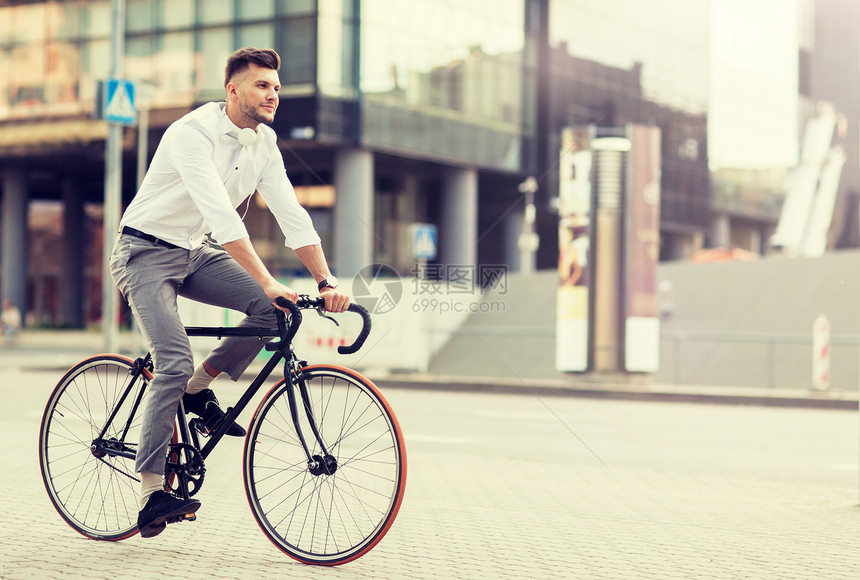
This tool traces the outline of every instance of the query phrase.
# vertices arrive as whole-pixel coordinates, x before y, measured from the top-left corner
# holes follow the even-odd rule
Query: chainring
[[[187,485],[189,497],[195,495],[202,486],[205,474],[205,466],[202,454],[195,446],[185,443],[172,443],[169,447],[168,459],[165,477],[167,488],[176,495],[182,497],[181,483],[184,479]]]

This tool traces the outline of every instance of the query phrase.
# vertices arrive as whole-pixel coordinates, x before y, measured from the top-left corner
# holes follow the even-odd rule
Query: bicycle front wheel
[[[41,472],[50,499],[61,516],[72,528],[89,538],[103,540],[122,540],[137,532],[139,481],[136,477],[134,454],[140,434],[141,409],[135,409],[135,405],[152,376],[146,369],[132,385],[132,360],[118,355],[100,355],[83,361],[71,369],[60,381],[49,398],[40,427],[39,453]],[[125,393],[125,397],[103,438],[99,439],[99,435]],[[113,450],[131,454],[131,458],[114,455]]]
[[[252,420],[245,444],[243,469],[246,493],[254,516],[266,536],[282,551],[303,563],[334,566],[351,561],[369,552],[390,529],[403,500],[407,470],[404,440],[399,424],[387,401],[373,383],[355,371],[335,366],[313,366],[302,369],[296,383],[307,388],[310,409],[306,410],[296,388],[281,381],[262,400]],[[289,403],[289,389],[295,389],[300,428],[316,464],[310,465],[297,434]],[[308,416],[313,419],[329,458],[325,455],[313,432]]]

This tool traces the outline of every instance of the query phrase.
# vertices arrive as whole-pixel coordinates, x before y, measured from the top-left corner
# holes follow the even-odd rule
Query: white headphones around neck
[[[258,130],[256,131],[250,128],[242,128],[238,134],[238,140],[242,146],[257,146],[263,139],[263,132]]]

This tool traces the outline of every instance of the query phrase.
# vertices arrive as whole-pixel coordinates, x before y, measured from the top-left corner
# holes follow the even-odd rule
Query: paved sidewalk
[[[645,383],[633,384],[623,383],[610,377],[602,380],[586,377],[573,376],[568,380],[555,380],[532,378],[495,378],[395,373],[366,369],[365,374],[381,386],[396,385],[425,389],[528,394],[616,399],[724,403],[817,408],[856,409],[860,398],[858,390],[839,390],[819,391],[795,389],[654,384]],[[17,344],[12,348],[0,346],[0,368],[55,371],[60,374],[81,360],[104,351],[104,338],[98,331],[68,331],[30,330],[22,333]],[[141,353],[145,348],[140,337],[129,333],[121,333],[117,340],[117,351],[133,358]],[[251,365],[248,372],[255,373],[264,364],[260,361]]]
[[[88,541],[64,524],[50,503],[40,477],[36,449],[41,409],[55,379],[50,372],[0,370],[3,404],[0,408],[0,462],[13,476],[0,485],[0,576],[3,580],[86,579],[266,579],[271,578],[448,580],[452,579],[695,580],[860,578],[860,510],[858,506],[856,413],[770,407],[652,403],[400,389],[386,390],[406,435],[409,466],[406,499],[392,530],[369,555],[335,570],[300,565],[275,549],[260,531],[249,511],[242,483],[242,440],[228,440],[209,458],[198,521],[173,525],[163,534],[147,541],[137,536],[119,543]]]

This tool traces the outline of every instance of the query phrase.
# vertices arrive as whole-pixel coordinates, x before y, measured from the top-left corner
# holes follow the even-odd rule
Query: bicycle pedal
[[[209,429],[205,424],[202,419],[196,418],[198,419],[193,419],[189,422],[189,426],[195,431],[201,435],[205,437],[209,437],[211,433]]]
[[[167,518],[166,523],[169,524],[178,523],[184,521],[196,521],[196,514],[191,513],[189,514],[183,514]]]

